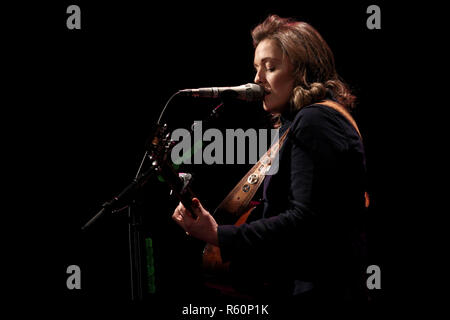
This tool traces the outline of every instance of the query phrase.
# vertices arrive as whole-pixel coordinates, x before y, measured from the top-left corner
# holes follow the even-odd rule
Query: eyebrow
[[[279,61],[281,60],[273,57],[266,57],[262,59],[261,62],[263,64],[268,60],[273,60],[277,62],[281,62]],[[254,67],[256,67],[259,65],[255,63],[254,62]]]

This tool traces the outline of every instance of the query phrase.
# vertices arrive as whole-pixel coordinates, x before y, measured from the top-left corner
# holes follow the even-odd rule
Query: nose
[[[262,84],[264,80],[264,77],[261,71],[261,68],[258,72],[257,70],[254,80],[254,83],[258,84]]]

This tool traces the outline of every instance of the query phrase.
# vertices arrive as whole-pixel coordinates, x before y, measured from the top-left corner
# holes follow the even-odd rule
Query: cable
[[[167,102],[162,111],[157,122],[158,126],[159,125],[162,117],[168,105],[173,98],[181,92],[182,91],[178,91],[172,95]]]
[[[148,154],[148,151],[146,151],[142,159],[139,167],[137,172],[135,176],[135,179],[137,179],[140,173],[144,162]]]

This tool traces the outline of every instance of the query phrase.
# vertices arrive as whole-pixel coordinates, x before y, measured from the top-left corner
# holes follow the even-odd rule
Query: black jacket
[[[327,106],[315,104],[304,107],[294,115],[284,114],[281,118],[280,136],[289,126],[291,128],[286,140],[279,153],[279,170],[274,176],[266,176],[264,183],[263,201],[252,213],[247,223],[239,227],[228,225],[219,226],[218,231],[219,244],[224,261],[231,261],[237,286],[277,295],[299,295],[312,290],[332,298],[353,298],[360,293],[364,284],[361,278],[364,266],[365,246],[362,236],[363,224],[365,180],[365,160],[362,142],[356,130],[341,113]]]

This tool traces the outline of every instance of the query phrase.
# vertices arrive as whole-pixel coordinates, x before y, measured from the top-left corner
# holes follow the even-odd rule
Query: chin
[[[264,110],[273,114],[277,114],[281,112],[281,108],[278,106],[276,106],[269,104],[268,105],[265,101],[263,104],[263,108]]]

